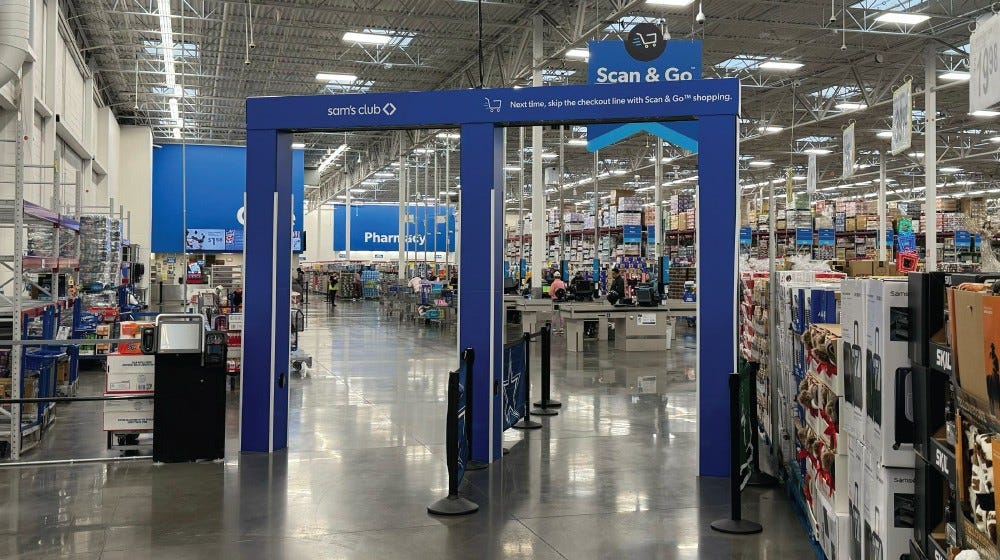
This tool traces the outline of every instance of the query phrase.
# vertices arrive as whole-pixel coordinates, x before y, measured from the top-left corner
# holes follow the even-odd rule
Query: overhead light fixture
[[[940,75],[939,78],[943,80],[954,81],[967,81],[971,79],[971,75],[969,72],[959,71],[950,71]]]
[[[626,171],[628,170],[617,168],[610,171],[611,175],[618,176],[624,175],[628,172]]]
[[[834,106],[838,109],[846,111],[855,110],[861,110],[867,108],[867,105],[863,103],[851,102],[843,102]]]
[[[882,14],[875,18],[876,22],[891,23],[905,25],[916,25],[930,19],[927,15],[902,12],[895,12],[890,11]]]
[[[544,160],[549,160],[556,159],[558,158],[558,154],[549,152],[546,152],[541,154],[541,158]]]
[[[879,138],[888,139],[892,138],[893,134],[892,131],[885,130],[887,131],[880,131],[875,135]]]
[[[458,193],[455,191],[441,191],[439,194],[443,196],[456,196]]]
[[[342,144],[335,150],[326,158],[322,162],[319,167],[319,172],[321,173],[339,157],[350,148],[347,144]]]
[[[291,145],[292,149],[303,149],[305,148],[305,144],[303,143],[294,143]]]
[[[446,133],[442,132],[437,134],[436,137],[442,139],[460,139],[461,135],[458,133]]]
[[[749,166],[754,167],[769,167],[773,165],[773,161],[759,160],[754,160],[749,162]]]
[[[945,173],[957,173],[962,171],[962,168],[956,167],[942,167],[938,169],[940,170],[938,171]]]
[[[695,0],[647,0],[647,5],[658,6],[679,7],[683,7],[691,5]]]
[[[785,128],[778,126],[767,125],[758,127],[758,131],[763,133],[770,134],[780,132]]]
[[[362,194],[367,192],[367,189],[359,188],[352,188],[351,187],[350,192],[354,194]]]
[[[181,134],[181,129],[176,127],[172,129],[172,134],[174,139],[181,139],[182,135]]]
[[[962,181],[957,181],[953,184],[960,185],[972,185],[976,184],[976,181],[970,180],[960,180]]]
[[[565,54],[566,58],[579,59],[589,59],[590,56],[589,49],[577,48],[568,50]]]
[[[506,166],[505,165],[504,170],[510,172],[520,172],[522,168],[515,166]]]
[[[566,145],[571,146],[587,146],[588,142],[586,139],[580,138],[570,138],[566,143]]]
[[[828,155],[832,153],[832,150],[823,148],[809,148],[804,150],[804,153],[808,154],[823,155]]]
[[[1000,143],[1000,136],[996,136],[989,139],[989,140],[994,143]]]
[[[805,64],[797,62],[774,60],[763,62],[759,65],[759,68],[768,70],[793,71],[802,68]]]
[[[923,158],[925,154],[922,152],[909,152],[907,155],[910,157],[919,158]]]
[[[346,42],[380,45],[386,45],[392,41],[393,37],[389,35],[367,33],[351,32],[346,32],[343,36],[343,40]]]
[[[995,117],[1000,116],[1000,111],[986,110],[978,110],[968,113],[972,116],[981,117]]]
[[[374,174],[373,173],[373,177],[380,178],[395,178],[395,174],[391,172],[378,172]]]
[[[335,83],[352,83],[357,81],[357,76],[352,74],[332,73],[320,73],[316,74],[316,81]]]

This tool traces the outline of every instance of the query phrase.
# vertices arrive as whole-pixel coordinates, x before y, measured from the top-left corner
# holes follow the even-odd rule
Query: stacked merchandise
[[[228,375],[238,376],[241,371],[242,345],[243,313],[230,313],[227,317],[227,361],[226,370]],[[233,378],[231,382],[236,381]]]
[[[696,279],[696,268],[692,267],[670,267],[669,272],[667,295],[668,299],[679,300],[683,298],[685,291],[685,286],[687,282],[694,282]]]
[[[618,199],[618,223],[623,229],[623,256],[639,256],[641,252],[642,232],[642,204],[641,199],[634,197],[623,197]]]
[[[758,364],[756,383],[757,399],[757,417],[758,438],[764,445],[771,446],[774,439],[770,403],[772,402],[771,393],[769,317],[769,291],[770,287],[769,276],[765,271],[741,274],[741,297],[739,307],[740,335],[740,354],[746,361]]]
[[[104,403],[104,414],[103,429],[111,435],[118,434],[118,441],[120,445],[137,443],[138,433],[151,431],[153,426],[153,401],[152,396],[155,389],[155,356],[142,354],[139,342],[117,344],[117,351],[106,356],[106,381],[104,394],[108,396],[135,395],[150,395],[149,399],[121,401],[108,401]],[[152,326],[152,323],[122,322],[120,328],[122,338],[138,338],[143,327]]]
[[[379,283],[380,277],[379,272],[373,269],[366,269],[361,272],[362,290],[362,296],[366,299],[374,299],[379,297]]]
[[[601,228],[611,228],[619,226],[617,215],[617,206],[612,205],[607,209],[601,211]]]
[[[584,216],[584,214],[576,212],[566,212],[563,216],[565,231],[569,232],[572,231],[582,231],[586,229],[585,223],[589,217],[590,219],[590,229],[593,229],[593,220],[592,216]]]
[[[670,210],[667,229],[672,231],[676,230],[683,231],[693,229],[695,222],[695,200],[693,195],[685,194],[678,194],[670,196],[669,206]]]
[[[111,250],[111,221],[109,217],[98,215],[81,216],[80,223],[80,240],[81,246],[80,283],[85,291],[99,291],[113,283],[109,268],[113,254]]]
[[[908,282],[904,279],[849,279],[843,283],[841,327],[843,334],[842,359],[846,375],[845,388],[846,412],[843,416],[845,433],[842,443],[848,450],[849,513],[852,530],[851,548],[858,554],[864,550],[869,558],[899,558],[907,555],[915,524],[914,419],[910,389],[913,385],[912,370],[908,353]]]

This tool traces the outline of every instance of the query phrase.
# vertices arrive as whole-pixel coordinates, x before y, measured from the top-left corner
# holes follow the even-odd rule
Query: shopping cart
[[[312,357],[300,348],[298,342],[298,336],[305,328],[305,316],[300,308],[295,308],[291,310],[291,333],[292,337],[291,344],[290,360],[292,373],[303,374],[302,364],[306,364],[310,369],[312,366]]]

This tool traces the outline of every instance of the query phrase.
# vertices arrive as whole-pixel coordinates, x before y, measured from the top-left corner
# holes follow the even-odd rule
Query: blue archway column
[[[472,429],[473,433],[472,458],[482,462],[491,462],[501,457],[501,402],[499,392],[494,389],[501,379],[504,319],[502,302],[503,208],[502,129],[491,123],[462,124],[460,128],[461,223],[459,319],[458,332],[459,350],[472,347],[475,351]]]
[[[698,352],[697,358],[698,396],[699,472],[701,476],[728,477],[730,473],[730,415],[728,377],[736,369],[736,338],[738,210],[739,187],[737,177],[738,148],[736,116],[708,116],[699,118],[699,183],[697,205],[697,330]]]
[[[290,304],[292,188],[292,134],[273,130],[247,130],[247,184],[245,218],[244,286],[246,295],[244,306],[244,339],[240,418],[241,450],[247,452],[271,452],[287,448],[288,402],[288,377],[290,342]]]

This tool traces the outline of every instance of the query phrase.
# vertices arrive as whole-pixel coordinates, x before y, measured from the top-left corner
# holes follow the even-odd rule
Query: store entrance
[[[725,477],[729,466],[727,438],[728,429],[727,376],[735,367],[737,207],[737,116],[739,105],[739,81],[729,79],[629,85],[612,90],[599,86],[572,86],[522,89],[468,90],[357,95],[350,98],[323,96],[249,99],[247,103],[247,171],[246,288],[249,293],[276,294],[270,301],[246,301],[245,362],[242,397],[241,446],[243,451],[270,452],[287,447],[288,387],[285,349],[289,346],[288,297],[290,282],[282,272],[290,267],[290,153],[294,131],[316,130],[333,131],[418,129],[459,125],[461,155],[458,259],[462,266],[462,299],[459,307],[458,350],[472,347],[478,357],[474,401],[472,458],[488,463],[500,457],[500,396],[493,390],[502,368],[503,321],[502,278],[504,183],[503,126],[692,119],[699,120],[699,200],[703,208],[713,208],[697,218],[698,270],[698,335],[704,329],[712,338],[698,345],[700,474]]]

